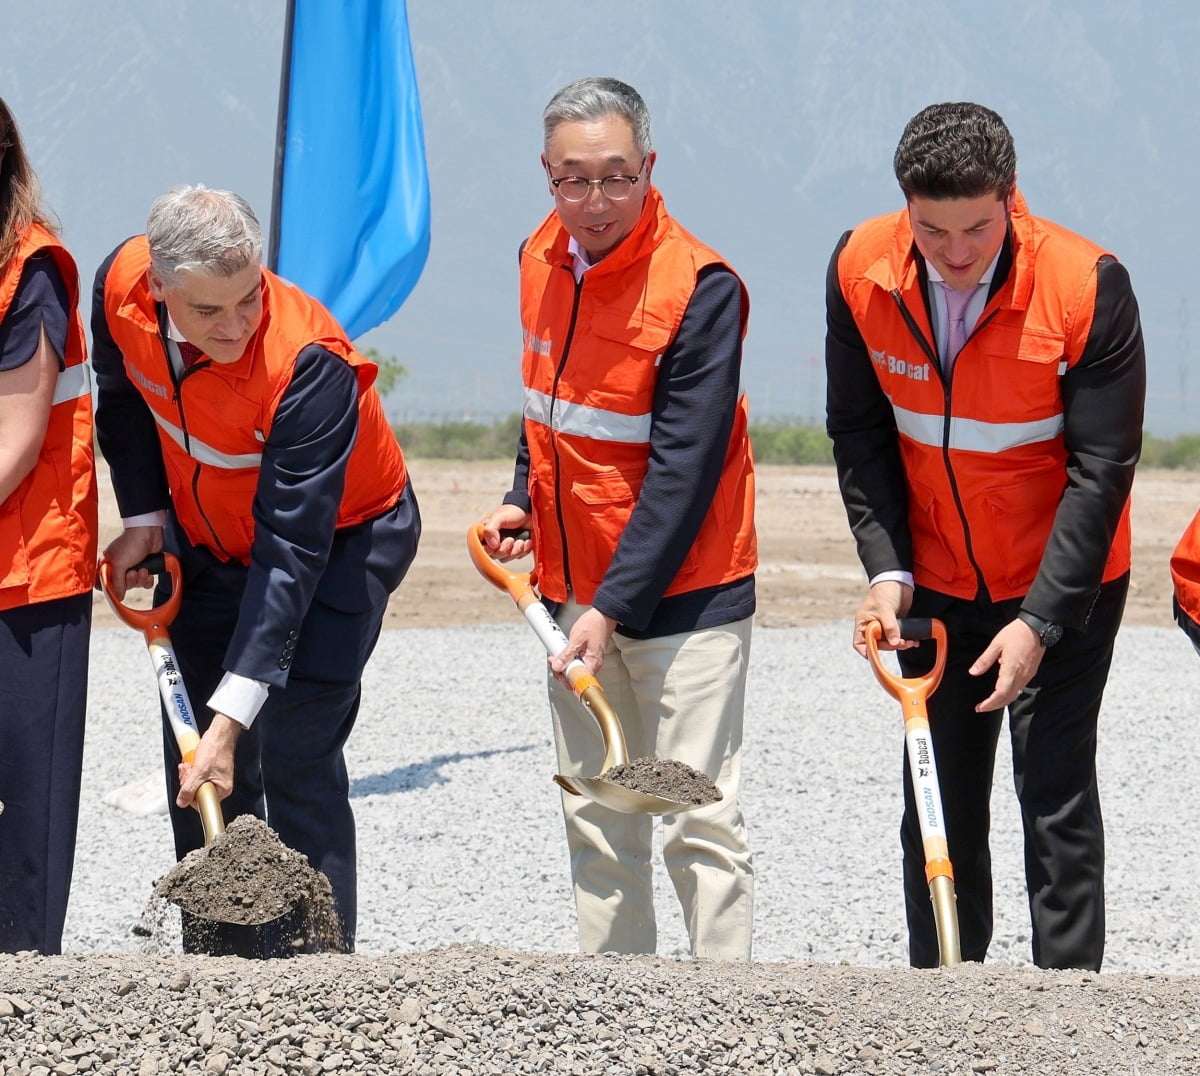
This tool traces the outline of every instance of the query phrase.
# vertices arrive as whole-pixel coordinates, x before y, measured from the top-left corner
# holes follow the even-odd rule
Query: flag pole
[[[268,267],[273,271],[277,268],[279,248],[283,176],[288,120],[292,43],[295,7],[295,0],[287,0],[286,7],[276,138],[272,195],[269,226]]]

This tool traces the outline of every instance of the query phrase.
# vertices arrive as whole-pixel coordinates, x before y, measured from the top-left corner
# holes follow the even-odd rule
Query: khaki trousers
[[[651,756],[679,760],[707,774],[724,794],[718,804],[662,818],[662,858],[680,900],[694,957],[748,961],[751,956],[754,871],[738,796],[744,700],[752,618],[728,625],[649,640],[635,640],[614,633],[598,679],[621,720],[630,759]],[[652,880],[652,816],[618,813],[590,800],[562,792],[563,807],[577,911],[580,947],[583,952],[655,953],[657,940]],[[601,773],[604,751],[598,724],[576,696],[550,677],[549,695],[560,773],[593,778]],[[584,608],[571,601],[559,611],[558,621],[567,633]]]

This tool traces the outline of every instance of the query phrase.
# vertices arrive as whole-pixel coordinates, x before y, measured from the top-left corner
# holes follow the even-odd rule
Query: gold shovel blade
[[[569,793],[588,798],[620,813],[660,815],[684,813],[698,808],[701,804],[672,800],[632,789],[614,782],[596,778],[568,777],[560,774],[554,776],[554,781]]]

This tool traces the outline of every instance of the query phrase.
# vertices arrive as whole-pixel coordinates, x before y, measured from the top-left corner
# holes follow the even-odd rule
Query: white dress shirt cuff
[[[911,572],[899,570],[882,572],[871,578],[868,585],[872,587],[878,583],[890,581],[898,582],[912,589],[914,588],[914,578]]]
[[[165,509],[129,517],[122,517],[122,523],[124,528],[147,526],[165,526],[167,521],[167,512]]]
[[[252,725],[268,696],[268,684],[226,671],[220,683],[208,701],[208,706],[216,713],[223,714],[248,729]]]

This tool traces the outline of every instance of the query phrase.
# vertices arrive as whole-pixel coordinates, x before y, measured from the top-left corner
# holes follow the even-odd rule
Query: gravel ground
[[[997,932],[987,966],[932,972],[907,970],[898,849],[902,731],[898,709],[847,645],[845,625],[761,630],[755,636],[746,725],[744,805],[757,858],[756,963],[744,968],[687,960],[686,933],[662,870],[659,958],[578,957],[538,641],[517,625],[385,632],[367,675],[363,710],[348,751],[360,836],[360,956],[261,963],[173,956],[168,943],[135,935],[153,882],[172,866],[166,817],[140,817],[102,803],[105,792],[156,770],[159,740],[152,673],[140,637],[126,629],[99,629],[94,637],[91,709],[75,881],[62,958],[0,957],[0,1072],[581,1072],[1197,1072],[1200,1017],[1192,1000],[1200,970],[1200,904],[1191,805],[1200,735],[1191,705],[1200,665],[1181,633],[1133,626],[1122,631],[1102,727],[1101,782],[1108,836],[1108,951],[1103,974],[1044,973],[1031,969],[1017,820],[1005,753],[999,758],[994,803]]]

